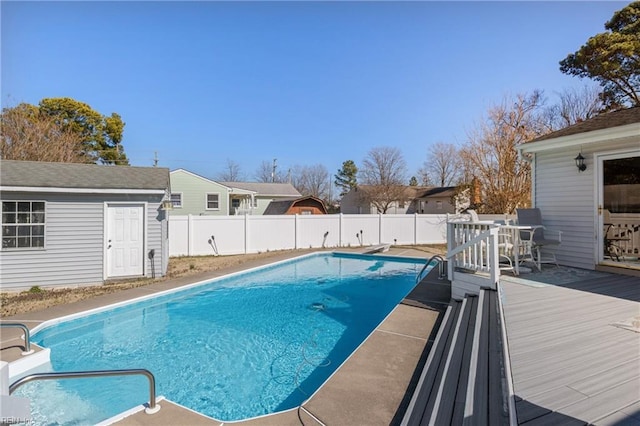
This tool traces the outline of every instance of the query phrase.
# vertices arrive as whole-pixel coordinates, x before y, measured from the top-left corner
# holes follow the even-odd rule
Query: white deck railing
[[[500,274],[498,246],[499,225],[492,222],[468,222],[454,221],[447,223],[447,244],[448,276],[454,288],[462,282],[466,283],[467,290],[471,281],[478,289],[485,288],[496,289]],[[474,273],[472,278],[469,273]]]

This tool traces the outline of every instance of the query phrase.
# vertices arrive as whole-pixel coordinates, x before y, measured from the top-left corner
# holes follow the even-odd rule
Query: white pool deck
[[[519,425],[553,424],[640,425],[640,332],[634,330],[630,320],[640,314],[640,278],[611,274],[602,274],[598,277],[559,285],[528,281],[525,274],[518,280],[501,279],[509,350],[517,404]],[[398,411],[438,315],[436,311],[408,305],[400,305],[360,348],[303,407],[277,415],[233,424],[252,425],[376,425],[397,424]],[[193,282],[189,280],[166,281],[157,285],[134,289],[81,302],[3,319],[24,322],[31,328],[46,320]],[[221,423],[165,401],[161,401],[162,410],[155,414],[136,413],[116,423],[120,425],[217,425]],[[3,330],[0,345],[0,359],[8,361],[21,356],[18,333]],[[392,247],[385,255],[430,257],[426,252]],[[214,276],[234,271],[217,271]],[[240,268],[258,266],[253,263]]]

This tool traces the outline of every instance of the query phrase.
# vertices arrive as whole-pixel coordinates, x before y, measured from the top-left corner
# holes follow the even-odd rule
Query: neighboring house
[[[259,215],[263,214],[271,202],[286,199],[301,197],[300,193],[291,183],[271,183],[249,182],[223,182],[225,185],[254,193],[254,203],[250,214]]]
[[[451,203],[451,197],[455,187],[435,187],[413,186],[406,186],[404,192],[404,200],[395,201],[386,212],[388,214],[405,214],[424,213],[436,214],[455,213],[455,208]],[[342,198],[340,206],[340,212],[346,214],[378,214],[377,208],[370,201],[370,194],[374,187],[367,185],[361,185],[352,189],[346,194]]]
[[[109,279],[150,276],[161,276],[166,273],[168,260],[168,223],[163,201],[168,202],[169,191],[169,169],[138,167],[0,160],[0,194],[2,214],[2,246],[0,250],[0,289],[28,289],[34,286],[67,286],[100,284]]]
[[[306,215],[312,215],[327,214],[327,210],[322,200],[312,196],[307,196],[294,199],[272,201],[263,213],[265,215],[293,215],[297,214]]]
[[[416,194],[415,198],[412,202],[408,213],[435,214],[456,213],[459,209],[451,203],[452,198],[455,194],[456,187],[438,187],[430,188]]]
[[[557,258],[560,264],[589,269],[611,266],[632,269],[640,269],[639,255],[640,241],[640,106],[629,109],[606,113],[523,144],[519,148],[523,155],[529,157],[532,163],[532,203],[534,207],[540,208],[545,226],[562,231],[562,243],[557,252]],[[612,243],[618,255],[617,260],[605,249]],[[584,170],[577,168],[580,157],[584,158]]]
[[[221,216],[245,214],[262,215],[271,201],[296,197],[301,195],[291,184],[285,183],[220,182],[214,181],[183,169],[171,171],[171,197],[173,208],[169,214],[174,215],[216,215]]]
[[[171,215],[211,215],[226,216],[241,211],[246,212],[251,210],[255,203],[255,192],[231,187],[198,175],[183,169],[179,169],[170,172],[171,186],[172,190],[171,195],[172,206]]]

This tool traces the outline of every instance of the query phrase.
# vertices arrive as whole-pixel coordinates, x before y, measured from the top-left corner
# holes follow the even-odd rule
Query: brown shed
[[[306,196],[298,198],[273,201],[270,203],[263,214],[266,215],[292,215],[299,214],[303,215],[308,214],[312,215],[327,214],[327,210],[323,201],[318,198],[311,196]]]

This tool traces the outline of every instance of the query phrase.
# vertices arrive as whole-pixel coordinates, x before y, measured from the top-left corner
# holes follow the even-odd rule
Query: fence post
[[[418,225],[418,214],[416,213],[414,213],[414,242],[413,240],[414,245],[417,245],[418,238],[417,233],[418,235],[418,229],[417,231]]]
[[[298,234],[299,226],[299,215],[296,213],[294,216],[294,248],[297,249],[299,248]]]
[[[193,238],[192,234],[193,230],[193,219],[192,214],[188,214],[187,229],[187,255],[189,256],[193,256],[192,251],[193,253]]]
[[[376,244],[382,244],[383,223],[383,215],[380,213],[378,214],[379,218],[379,232],[378,243]]]
[[[251,215],[244,215],[244,254],[248,254],[249,237],[249,233],[248,228],[249,230],[248,224],[249,216]]]

